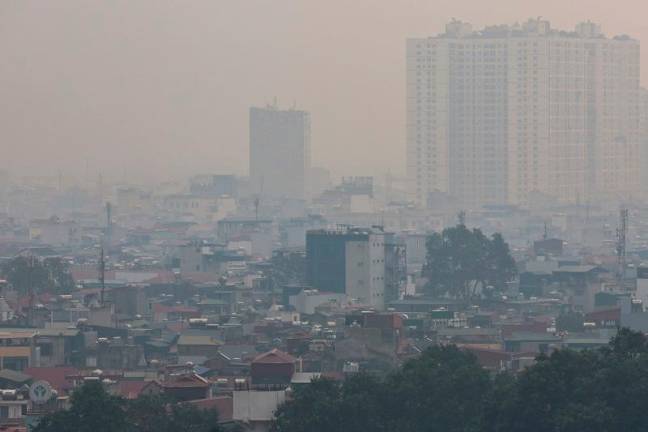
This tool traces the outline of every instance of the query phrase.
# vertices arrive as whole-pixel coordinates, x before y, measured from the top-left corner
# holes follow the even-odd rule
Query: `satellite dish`
[[[33,403],[39,405],[43,404],[49,401],[52,396],[53,392],[51,385],[46,381],[41,380],[33,383],[30,387],[29,393],[30,399]]]

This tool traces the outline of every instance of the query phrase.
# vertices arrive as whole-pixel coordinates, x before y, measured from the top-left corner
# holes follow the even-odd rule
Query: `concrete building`
[[[35,337],[38,331],[34,329],[11,329],[7,328],[0,332],[0,369],[11,369],[17,371],[23,371],[26,367],[39,366],[39,361],[40,353],[36,346]]]
[[[385,257],[386,253],[385,234],[382,230],[376,229],[354,228],[342,228],[335,230],[316,230],[308,231],[306,243],[307,261],[306,277],[309,285],[321,291],[346,294],[350,301],[383,310],[385,303]]]
[[[648,166],[648,89],[641,88],[640,93],[640,139],[639,137],[640,145],[640,156],[641,166],[644,167]],[[645,199],[648,195],[648,170],[644,169],[641,172],[641,187],[642,197]]]
[[[341,305],[346,302],[346,295],[342,293],[322,292],[315,290],[303,289],[297,294],[289,297],[289,302],[291,306],[293,306],[298,313],[311,315],[316,312],[316,308],[323,305],[332,304]]]
[[[253,193],[267,197],[276,198],[304,199],[307,189],[307,177],[310,172],[311,153],[310,134],[310,114],[304,111],[294,110],[280,110],[275,105],[262,108],[254,107],[250,109],[249,129],[250,133],[250,178]]]
[[[567,204],[605,199],[622,200],[635,196],[639,189],[639,42],[626,36],[606,38],[598,25],[589,22],[579,24],[573,32],[553,30],[548,21],[537,19],[518,25],[491,26],[475,32],[470,24],[454,21],[448,24],[444,33],[435,37],[407,39],[407,169],[410,187],[410,199],[425,207],[432,196],[445,193],[466,207],[506,203],[525,206],[537,195],[549,196]]]
[[[190,192],[195,195],[207,196],[216,198],[225,195],[235,197],[238,195],[238,181],[235,175],[227,174],[229,175],[220,175],[215,174],[211,175],[198,175],[191,178],[189,182]]]

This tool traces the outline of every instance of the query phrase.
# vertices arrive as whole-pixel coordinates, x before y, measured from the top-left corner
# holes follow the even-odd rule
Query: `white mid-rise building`
[[[386,280],[386,234],[379,228],[361,228],[341,227],[337,229],[308,231],[306,240],[307,262],[307,280],[311,286],[322,292],[345,294],[349,302],[381,310],[385,308]]]
[[[434,194],[447,194],[465,207],[476,207],[486,204],[512,204],[526,206],[536,193],[546,195],[564,203],[594,202],[604,199],[623,201],[635,196],[639,190],[639,42],[628,37],[605,38],[598,25],[589,22],[580,24],[571,32],[553,30],[547,21],[531,20],[522,25],[488,27],[475,32],[469,24],[455,21],[447,25],[446,32],[435,37],[408,39],[407,44],[407,167],[411,199],[424,207]]]

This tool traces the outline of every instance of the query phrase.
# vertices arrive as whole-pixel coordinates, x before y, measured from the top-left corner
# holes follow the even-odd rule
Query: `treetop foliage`
[[[478,228],[470,230],[462,223],[454,227],[445,229],[440,233],[434,233],[427,238],[426,246],[427,252],[422,274],[428,281],[426,287],[428,293],[434,296],[448,296],[468,300],[478,294],[480,288],[492,287],[494,291],[501,291],[506,288],[506,284],[514,278],[517,272],[515,262],[510,253],[509,247],[500,234],[496,233],[489,238]]]
[[[595,431],[618,432],[638,432],[648,430],[648,416],[644,413],[648,400],[648,341],[644,335],[623,328],[606,348],[593,351],[560,350],[538,358],[536,363],[518,374],[502,373],[493,376],[480,367],[472,355],[453,346],[439,346],[431,348],[418,357],[405,363],[403,367],[384,378],[363,374],[356,375],[342,383],[321,379],[295,391],[294,398],[283,405],[277,412],[272,432],[358,432],[362,431],[433,432],[588,432]]]
[[[74,287],[74,282],[70,272],[68,263],[60,258],[56,257],[41,259],[33,257],[18,256],[5,263],[0,270],[0,272],[12,286],[16,290],[22,294],[27,294],[31,288],[34,293],[47,292],[59,294],[65,294],[71,292]]]
[[[218,412],[214,410],[202,410],[189,403],[176,403],[163,396],[156,395],[139,397],[133,401],[109,394],[100,382],[88,382],[74,391],[71,397],[71,409],[64,411],[59,411],[44,417],[33,432],[219,432],[223,430],[218,423]]]

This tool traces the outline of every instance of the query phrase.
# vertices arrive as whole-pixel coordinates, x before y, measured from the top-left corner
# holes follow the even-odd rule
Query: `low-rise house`
[[[8,369],[0,370],[0,388],[5,389],[18,389],[26,385],[30,385],[32,381],[32,377],[26,374]]]
[[[22,371],[26,368],[32,366],[37,366],[37,360],[35,338],[38,330],[33,329],[0,329],[0,369],[11,369],[17,371]]]
[[[75,364],[81,364],[84,347],[84,339],[80,330],[76,328],[46,328],[44,329],[39,329],[35,341],[36,345],[39,350],[39,366],[44,367],[64,366]]]
[[[507,352],[529,352],[547,354],[563,346],[561,337],[548,333],[513,333],[512,335],[504,339],[504,347]]]
[[[207,399],[211,397],[211,385],[209,381],[202,377],[194,373],[187,373],[189,374],[173,375],[169,376],[163,381],[160,384],[165,394],[166,394],[178,401],[187,401],[201,399]]]
[[[197,364],[201,364],[208,359],[215,357],[218,353],[218,349],[223,343],[208,335],[194,335],[182,334],[177,342],[177,350],[178,358],[180,363],[192,362]]]
[[[277,349],[274,349],[256,357],[251,364],[251,371],[252,385],[256,387],[263,387],[268,388],[285,386],[289,385],[295,370],[296,359],[290,355],[283,352]]]
[[[20,425],[24,424],[24,418],[27,413],[29,405],[29,396],[26,390],[6,389],[8,390],[0,390],[0,425]]]
[[[73,367],[29,367],[22,372],[31,377],[33,381],[46,381],[51,385],[53,389],[57,391],[60,396],[68,395],[73,390],[74,386],[73,377],[78,375],[79,371]]]

